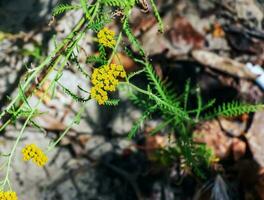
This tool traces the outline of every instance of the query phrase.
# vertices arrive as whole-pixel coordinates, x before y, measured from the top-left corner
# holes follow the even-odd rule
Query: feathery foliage
[[[251,104],[242,103],[237,101],[233,101],[228,103],[224,103],[216,108],[215,108],[213,112],[211,113],[206,114],[205,118],[206,120],[211,119],[217,117],[233,117],[241,115],[245,113],[247,113],[256,112],[256,111],[264,108],[264,105],[260,104],[253,105]]]
[[[81,8],[81,6],[77,5],[61,4],[58,5],[54,8],[52,12],[53,16],[56,16],[61,14],[67,11],[73,10],[77,10]]]
[[[159,28],[159,30],[162,34],[164,31],[164,29],[162,21],[159,13],[155,3],[154,4],[154,0],[150,0],[151,5],[153,10],[154,15],[156,18],[158,22]]]
[[[141,56],[144,56],[144,51],[137,39],[132,32],[131,28],[130,28],[128,20],[125,20],[123,25],[124,29],[124,31],[130,42],[135,49],[138,50]]]
[[[69,95],[72,99],[78,102],[83,102],[81,103],[86,102],[90,100],[90,98],[84,98],[75,94],[67,88],[60,84],[59,85],[64,89],[62,90],[66,93],[65,94]]]
[[[110,99],[106,101],[105,105],[108,106],[117,106],[119,104],[120,100],[118,99]]]
[[[129,138],[133,138],[136,134],[138,130],[143,124],[146,119],[150,117],[151,113],[152,113],[156,110],[156,106],[154,106],[144,112],[140,118],[135,122],[131,129],[131,130],[128,135]]]
[[[122,0],[102,0],[102,3],[109,6],[113,7],[117,7],[127,10],[131,8],[135,5],[135,0],[124,0],[126,1]]]

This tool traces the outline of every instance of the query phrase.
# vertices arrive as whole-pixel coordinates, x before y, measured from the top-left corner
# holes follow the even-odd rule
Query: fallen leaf
[[[48,114],[43,114],[38,117],[35,118],[35,120],[39,126],[40,126],[46,130],[51,131],[59,132],[60,131],[64,131],[67,127],[61,120],[56,118],[56,117],[51,115],[47,113]]]
[[[35,94],[38,98],[42,98],[43,102],[43,103],[47,105],[50,101],[51,100],[51,96],[49,92],[46,92],[50,86],[50,81],[45,81],[41,87],[36,90]]]
[[[84,145],[88,142],[86,141],[90,141],[88,140],[92,137],[91,136],[86,134],[83,134],[78,136],[78,140],[82,146],[86,146]]]
[[[203,50],[193,50],[192,53],[193,58],[200,63],[205,66],[209,66],[209,67],[239,78],[243,78],[248,79],[255,80],[257,76],[248,70],[245,65],[229,58],[219,56],[216,54]]]

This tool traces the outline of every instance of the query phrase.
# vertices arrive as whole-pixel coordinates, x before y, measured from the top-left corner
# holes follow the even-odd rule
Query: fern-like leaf
[[[111,22],[111,19],[109,17],[109,13],[107,12],[102,12],[104,13],[100,13],[100,15],[96,17],[96,19],[92,22],[90,22],[88,26],[89,26],[90,29],[96,32],[97,32],[103,28],[107,23]]]
[[[123,9],[128,9],[134,6],[135,4],[135,0],[102,0],[102,3],[109,6],[115,7],[119,7]]]
[[[130,73],[127,78],[129,80],[135,76],[136,76],[146,71],[145,70],[143,67],[143,69]]]
[[[99,44],[99,55],[102,60],[106,60],[106,51],[103,45]]]
[[[144,56],[144,51],[141,46],[137,39],[132,32],[131,28],[130,27],[127,18],[124,22],[123,26],[125,34],[127,35],[128,39],[134,47],[137,51],[138,50],[141,56]]]
[[[184,110],[187,110],[188,103],[190,90],[190,80],[189,78],[186,82],[184,90],[183,97]]]
[[[56,16],[70,10],[76,10],[81,8],[81,6],[77,5],[61,4],[58,5],[53,9],[52,14],[54,16]]]
[[[88,57],[87,56],[86,63],[88,64],[92,64],[97,63],[102,65],[107,63],[106,60],[105,60],[98,56],[93,55]]]
[[[88,11],[87,4],[86,5],[87,0],[80,0],[81,6],[86,17],[88,19],[90,15]]]
[[[110,99],[106,101],[105,104],[107,106],[117,106],[118,105],[120,100],[118,99]]]
[[[156,109],[156,105],[152,107],[145,111],[139,119],[135,122],[130,131],[128,135],[128,139],[129,137],[130,139],[134,137],[136,134],[138,130],[142,125],[146,119],[150,117],[150,116]]]
[[[66,94],[70,96],[71,98],[72,96],[72,99],[78,102],[86,102],[90,100],[90,98],[84,98],[79,96],[75,94],[67,88],[60,84],[59,84],[63,89],[63,90],[65,93]]]
[[[155,2],[154,4],[154,0],[150,0],[151,5],[153,10],[154,16],[155,16],[159,26],[159,30],[162,34],[164,31],[163,23],[157,8]]]
[[[205,119],[207,120],[216,117],[233,117],[241,115],[245,113],[249,113],[258,111],[259,110],[264,108],[264,105],[260,104],[254,105],[243,103],[241,103],[237,101],[232,101],[234,102],[224,103],[213,111],[212,113],[206,115]]]

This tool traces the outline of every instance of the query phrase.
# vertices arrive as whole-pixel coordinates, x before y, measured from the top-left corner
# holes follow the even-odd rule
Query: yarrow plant
[[[30,144],[25,146],[22,151],[24,161],[28,161],[32,159],[34,163],[40,167],[42,167],[47,163],[48,159],[48,158],[42,150],[34,144]]]
[[[17,200],[18,198],[17,199],[17,194],[13,191],[3,191],[5,192],[1,191],[0,192],[0,200]]]
[[[104,46],[107,47],[112,48],[116,45],[116,41],[114,37],[115,36],[115,32],[111,30],[110,30],[106,27],[105,27],[99,31],[97,35],[98,39],[98,42]]]
[[[91,83],[94,85],[91,89],[91,98],[95,99],[99,104],[100,105],[102,105],[109,99],[107,91],[113,92],[115,91],[117,86],[119,82],[118,78],[124,78],[126,77],[126,73],[122,65],[110,64],[111,65],[106,65],[102,66],[98,69],[95,69],[93,73],[92,72]]]
[[[31,160],[38,166],[43,167],[48,161],[48,155],[60,142],[74,124],[78,124],[85,109],[86,101],[95,100],[99,105],[114,106],[118,104],[119,99],[111,99],[110,92],[115,92],[118,87],[126,90],[130,99],[144,111],[142,115],[135,123],[128,135],[131,139],[137,134],[142,124],[157,112],[163,121],[150,134],[154,134],[166,128],[175,135],[177,139],[172,150],[165,152],[170,154],[169,158],[177,156],[185,159],[188,166],[198,175],[203,175],[200,169],[210,165],[211,155],[203,145],[194,142],[192,136],[192,130],[197,123],[220,116],[225,117],[230,117],[255,111],[264,107],[260,105],[252,105],[236,102],[226,103],[207,112],[214,104],[214,100],[204,103],[199,92],[195,93],[197,100],[197,108],[188,108],[189,96],[193,94],[187,81],[184,94],[179,94],[158,77],[149,59],[140,43],[134,35],[129,22],[130,16],[133,9],[138,9],[137,5],[143,3],[139,0],[100,0],[88,2],[84,0],[80,0],[80,5],[59,4],[53,11],[54,16],[61,14],[66,11],[82,9],[83,15],[72,31],[47,57],[35,60],[37,67],[30,69],[20,81],[17,95],[12,98],[0,115],[0,133],[8,126],[22,118],[24,123],[10,151],[4,154],[1,169],[5,170],[5,175],[0,183],[0,199],[17,199],[16,194],[13,192],[9,178],[12,164],[18,147],[27,127],[34,126],[43,132],[43,128],[34,121],[35,117],[41,115],[39,108],[42,102],[46,99],[47,95],[60,88],[75,100],[83,104],[69,125],[55,140],[50,142],[46,150],[42,150],[35,144],[26,145],[22,151],[23,161]],[[80,91],[85,92],[87,96],[81,96],[74,93],[60,83],[63,71],[69,62],[88,80],[92,87],[89,92],[79,86]],[[94,46],[98,48],[99,54],[87,56],[86,63],[93,73],[91,74],[78,63],[78,54],[81,47],[80,40],[91,31],[95,32],[96,37]],[[141,70],[127,74],[122,63],[113,63],[113,58],[118,56],[119,51],[124,52],[137,63]],[[163,33],[163,25],[154,0],[150,0],[151,9],[158,23],[159,31]],[[144,73],[148,79],[147,87],[141,87],[133,83],[133,78]],[[108,28],[109,24],[117,20],[121,26],[118,34]],[[36,105],[31,105],[29,100],[35,95],[39,97]],[[45,85],[45,91],[39,95],[39,89]],[[51,72],[55,72],[55,76],[50,76]]]

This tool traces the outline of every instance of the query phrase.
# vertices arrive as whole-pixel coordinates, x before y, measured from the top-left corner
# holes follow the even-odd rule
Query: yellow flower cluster
[[[41,149],[34,144],[29,144],[31,145],[27,145],[23,148],[22,153],[24,157],[23,156],[24,161],[29,161],[31,158],[35,164],[41,167],[45,165],[47,163],[48,159],[48,158]]]
[[[91,79],[93,86],[91,89],[91,98],[95,99],[99,104],[100,105],[104,104],[108,99],[108,95],[107,91],[111,91],[109,92],[115,91],[116,87],[117,86],[119,82],[118,78],[124,78],[126,77],[126,73],[122,65],[111,64],[109,65],[104,65],[99,68],[94,70]]]
[[[116,42],[115,37],[114,39],[115,33],[115,32],[110,30],[106,27],[102,29],[98,32],[97,36],[98,40],[98,42],[104,46],[112,48],[115,46]]]
[[[16,193],[12,191],[0,191],[0,200],[18,200]]]

